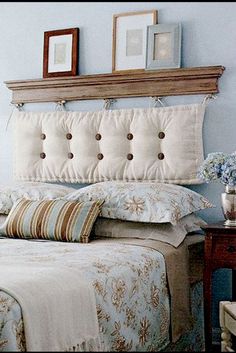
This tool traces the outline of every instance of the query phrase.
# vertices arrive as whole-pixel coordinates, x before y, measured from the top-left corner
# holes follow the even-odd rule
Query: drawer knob
[[[231,253],[236,252],[236,250],[235,246],[231,246],[233,245],[229,246],[228,245],[227,251]]]

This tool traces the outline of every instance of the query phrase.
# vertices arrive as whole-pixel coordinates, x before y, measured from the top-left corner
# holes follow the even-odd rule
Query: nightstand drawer
[[[221,236],[214,240],[216,240],[212,245],[212,256],[214,260],[214,258],[226,260],[231,259],[235,256],[236,258],[236,238],[230,238],[226,236]]]

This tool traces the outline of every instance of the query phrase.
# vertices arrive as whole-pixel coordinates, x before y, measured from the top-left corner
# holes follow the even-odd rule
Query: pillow
[[[8,216],[4,214],[0,214],[0,226],[4,223],[7,217]]]
[[[0,214],[9,214],[10,211],[14,203],[20,199],[23,198],[34,200],[53,199],[63,196],[71,192],[75,188],[54,184],[45,183],[29,182],[24,183],[20,183],[9,185],[0,185]]]
[[[27,238],[43,239],[61,241],[76,242],[87,243],[89,240],[89,236],[93,225],[100,211],[102,201],[82,202],[73,202],[62,200],[47,200],[33,201],[25,199],[22,199],[15,203],[6,220],[3,225],[0,226],[0,234],[12,238]]]
[[[183,104],[173,106],[163,107],[120,109],[97,111],[86,111],[16,112],[14,122],[14,161],[13,166],[15,179],[23,181],[57,181],[75,183],[91,183],[111,180],[128,181],[144,180],[186,185],[204,183],[196,174],[204,159],[203,148],[202,128],[206,104]]]
[[[97,237],[126,238],[152,239],[160,241],[165,242],[175,247],[179,246],[185,238],[189,232],[194,232],[200,230],[200,226],[206,225],[206,222],[199,217],[194,214],[189,215],[185,216],[180,220],[178,224],[174,226],[170,223],[155,224],[151,223],[134,222],[118,220],[114,220],[102,218],[98,218],[95,223],[94,231],[94,235]]]
[[[183,217],[196,211],[207,208],[213,207],[211,203],[203,196],[185,187],[177,185],[151,182],[128,182],[108,181],[91,185],[75,191],[62,198],[68,200],[92,201],[99,199],[105,200],[101,212],[101,216],[105,218],[119,219],[140,222],[163,223],[169,222],[175,225]]]

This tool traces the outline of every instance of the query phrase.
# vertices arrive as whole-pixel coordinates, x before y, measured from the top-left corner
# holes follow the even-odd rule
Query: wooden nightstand
[[[212,305],[212,274],[214,270],[221,268],[228,268],[236,270],[236,227],[231,227],[225,226],[223,221],[215,224],[211,224],[201,227],[205,232],[205,240],[204,263],[204,281],[203,285],[204,289],[204,299],[205,333],[205,343],[207,352],[212,351],[212,327],[211,323]],[[233,273],[232,300],[235,300],[236,291],[235,280],[236,278],[234,270]]]

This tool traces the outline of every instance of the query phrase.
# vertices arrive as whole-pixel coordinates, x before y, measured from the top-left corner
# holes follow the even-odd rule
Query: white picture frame
[[[146,51],[147,31],[147,27],[157,23],[157,10],[148,10],[150,11],[145,11],[125,13],[117,14],[113,15],[113,30],[112,53],[112,72],[117,72],[131,70],[144,70],[146,62]]]

